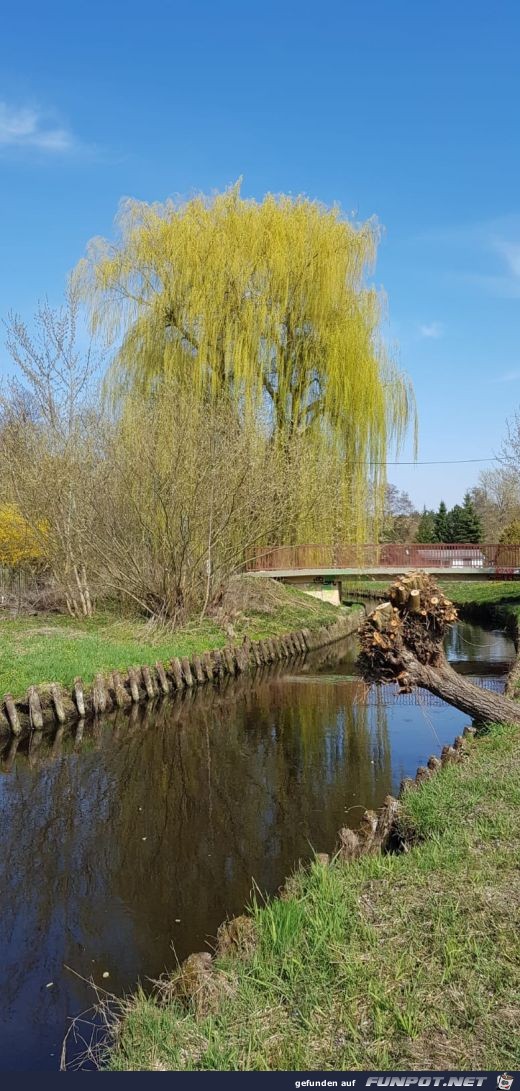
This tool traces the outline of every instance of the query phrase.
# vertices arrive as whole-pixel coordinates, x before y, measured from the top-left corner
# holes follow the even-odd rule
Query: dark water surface
[[[218,689],[209,686],[178,699],[112,716],[77,737],[75,729],[51,738],[34,733],[31,743],[4,752],[0,770],[1,860],[0,1071],[56,1070],[69,1019],[91,1006],[95,996],[83,977],[117,994],[134,987],[138,978],[156,977],[194,950],[201,950],[225,917],[239,913],[250,898],[253,877],[260,890],[273,893],[299,860],[333,848],[338,828],[346,822],[353,827],[364,807],[378,807],[387,793],[397,793],[400,781],[458,733],[468,718],[424,693],[396,698],[390,688],[368,690],[355,674],[356,643],[352,638],[322,653],[314,653],[288,673],[281,665],[253,678],[242,678]],[[498,688],[514,649],[506,635],[460,623],[450,636],[449,655],[467,672]]]

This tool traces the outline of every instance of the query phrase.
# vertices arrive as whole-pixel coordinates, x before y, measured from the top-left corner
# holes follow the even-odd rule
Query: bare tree
[[[241,566],[255,544],[279,536],[285,512],[274,502],[281,490],[283,467],[281,455],[256,428],[248,427],[223,399],[214,404],[194,399],[186,385],[173,380],[162,382],[155,397],[144,403],[131,399],[114,431],[105,457],[103,486],[98,490],[93,546],[108,589],[136,603],[147,614],[177,622],[206,611],[231,573]]]
[[[384,494],[380,540],[384,542],[408,542],[413,541],[416,534],[420,517],[406,491],[400,490],[393,484],[387,483]]]
[[[99,415],[92,407],[93,384],[100,362],[89,344],[83,352],[79,347],[79,302],[74,288],[69,285],[64,306],[54,311],[46,300],[39,305],[34,322],[35,331],[32,335],[19,315],[11,313],[7,321],[7,348],[19,372],[4,388],[0,401],[4,469],[11,497],[42,546],[43,552],[72,616],[90,616],[92,612],[89,565],[89,499],[99,461],[96,426]]]
[[[503,442],[497,459],[498,465],[491,469],[486,469],[480,473],[478,483],[471,491],[472,500],[483,525],[485,540],[493,542],[499,541],[504,530],[508,525],[520,518],[520,413],[516,412],[512,418],[506,422],[506,436]]]

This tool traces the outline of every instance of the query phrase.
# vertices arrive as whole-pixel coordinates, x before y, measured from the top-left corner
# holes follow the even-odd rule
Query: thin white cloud
[[[35,149],[50,153],[61,153],[69,151],[76,147],[77,143],[72,133],[65,128],[52,125],[41,111],[32,107],[14,107],[0,100],[0,149],[13,148],[22,148]]]
[[[520,369],[512,369],[508,371],[497,377],[496,382],[503,383],[507,383],[516,381],[520,380]]]
[[[520,279],[510,275],[490,275],[470,272],[449,274],[451,280],[456,283],[462,283],[473,286],[487,295],[499,298],[508,299],[516,299],[520,298]]]
[[[468,222],[464,224],[450,225],[443,227],[437,227],[433,230],[426,230],[418,234],[414,238],[417,242],[442,245],[449,245],[465,251],[469,249],[488,249],[502,240],[518,240],[520,236],[520,214],[515,213],[492,219]]]
[[[427,324],[421,324],[419,327],[419,333],[422,338],[431,339],[438,339],[442,337],[444,332],[444,326],[439,322],[435,321]]]
[[[505,262],[509,275],[516,279],[520,280],[520,242],[498,238],[494,240],[494,248]]]
[[[458,262],[459,269],[452,268],[446,275],[454,282],[465,283],[490,296],[513,299],[520,297],[520,214],[513,214],[493,219],[440,229],[417,236],[416,241],[450,250],[450,263]]]

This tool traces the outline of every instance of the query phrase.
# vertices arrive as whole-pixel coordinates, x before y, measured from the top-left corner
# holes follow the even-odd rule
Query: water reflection
[[[458,669],[468,673],[468,665],[478,664],[480,668],[483,662],[487,664],[487,673],[501,673],[507,670],[513,653],[512,639],[502,630],[488,630],[476,625],[460,621],[448,631],[446,643],[446,650],[449,659],[456,664]]]
[[[68,1017],[90,1006],[93,992],[64,966],[117,993],[134,986],[138,977],[157,976],[178,957],[202,946],[224,917],[240,911],[249,898],[253,876],[261,891],[273,892],[299,859],[333,847],[336,831],[346,820],[353,826],[363,807],[374,807],[430,754],[452,739],[466,718],[447,706],[403,705],[388,688],[369,690],[355,674],[356,645],[351,641],[312,657],[290,674],[281,666],[222,686],[196,690],[177,701],[139,708],[69,732],[60,729],[51,741],[40,733],[5,752],[0,781],[0,809],[3,835],[2,884],[1,1034],[3,1070],[56,1069]],[[465,626],[449,653],[458,658],[471,629],[472,651],[490,635]],[[493,650],[504,654],[512,648],[493,635]]]

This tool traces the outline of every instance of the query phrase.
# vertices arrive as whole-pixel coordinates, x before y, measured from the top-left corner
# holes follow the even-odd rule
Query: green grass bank
[[[0,623],[0,693],[11,692],[15,698],[24,695],[29,686],[55,682],[69,688],[77,675],[87,683],[91,682],[96,673],[123,669],[135,664],[152,665],[158,660],[164,661],[176,656],[189,656],[229,644],[229,636],[216,620],[209,618],[179,630],[172,630],[146,622],[138,618],[125,618],[109,612],[96,614],[92,619],[79,620],[58,614],[40,614],[33,617],[1,618]],[[306,627],[312,628],[332,623],[338,616],[337,608],[321,602],[295,589],[277,585],[267,597],[259,596],[257,606],[240,612],[233,625],[237,641],[241,641],[246,634],[253,640],[265,639]]]
[[[447,766],[418,790],[409,790],[402,799],[402,822],[411,846],[406,854],[366,857],[352,864],[317,862],[291,879],[291,898],[251,907],[257,944],[241,957],[222,957],[213,964],[215,987],[207,1002],[173,1000],[167,985],[150,998],[139,991],[127,1000],[106,1065],[113,1070],[446,1069],[520,1068],[520,946],[517,938],[520,901],[520,743],[518,728],[494,724],[485,735],[466,744],[463,763]],[[510,602],[515,614],[520,602],[512,584],[449,584],[452,597],[460,602]]]
[[[477,606],[506,605],[513,611],[516,607],[520,612],[520,581],[508,580],[470,580],[438,579],[439,583],[447,597],[458,604],[464,604]],[[345,587],[348,598],[351,591],[354,598],[356,590],[368,591],[372,590],[378,594],[384,592],[389,585],[389,580],[380,580],[361,578],[354,580],[350,580]]]

